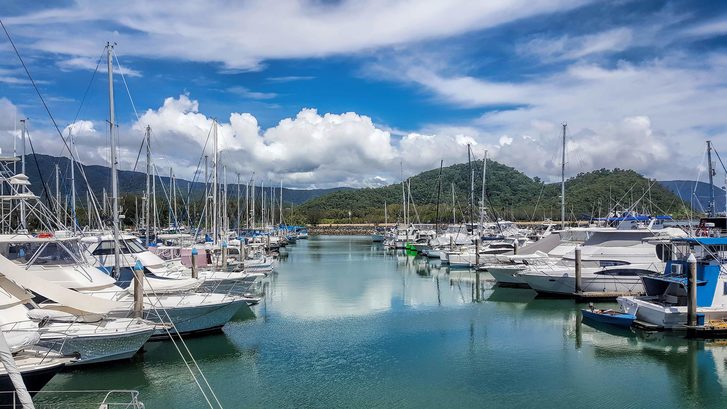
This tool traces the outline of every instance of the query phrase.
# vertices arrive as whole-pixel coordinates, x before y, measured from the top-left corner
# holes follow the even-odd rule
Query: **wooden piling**
[[[136,318],[141,318],[143,314],[143,294],[144,296],[143,284],[144,276],[143,267],[138,260],[133,269],[134,279],[134,289],[133,316]]]
[[[693,253],[689,255],[687,260],[689,273],[688,278],[688,293],[687,304],[688,308],[687,315],[687,323],[688,327],[695,327],[697,323],[697,262]]]
[[[197,279],[198,275],[196,263],[196,258],[198,254],[198,253],[197,249],[193,247],[191,251],[191,270],[192,278]]]

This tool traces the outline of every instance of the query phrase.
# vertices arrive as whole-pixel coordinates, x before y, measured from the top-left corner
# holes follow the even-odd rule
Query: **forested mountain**
[[[308,215],[310,222],[332,222],[339,221],[366,222],[384,222],[384,202],[387,203],[388,221],[395,221],[400,218],[404,194],[410,190],[412,200],[410,215],[413,221],[430,222],[436,221],[439,175],[439,169],[433,169],[411,177],[405,185],[395,184],[384,187],[341,191],[321,196],[304,203],[298,210]],[[603,169],[574,176],[566,181],[566,199],[567,219],[573,220],[606,215],[611,208],[626,209],[637,203],[635,210],[654,213],[683,214],[687,212],[685,205],[678,197],[658,183],[645,178],[634,171],[618,169],[610,170]],[[495,217],[518,220],[560,219],[560,183],[547,184],[536,178],[531,178],[513,168],[488,159],[486,173],[487,182],[485,206],[489,214]],[[472,163],[471,169],[468,164],[456,164],[442,169],[439,215],[441,221],[461,220],[469,217],[470,179],[474,173],[474,209],[480,206],[483,169],[481,160]]]
[[[51,195],[55,195],[55,165],[59,164],[61,196],[70,195],[70,159],[63,157],[57,157],[40,154],[26,156],[26,172],[30,178],[32,190],[39,195],[43,195],[43,182]],[[145,189],[145,174],[141,172],[125,171],[121,170],[119,174],[119,189],[122,195],[142,195]],[[84,167],[85,173],[91,188],[100,199],[103,188],[110,192],[110,167],[91,165]],[[349,188],[316,189],[303,190],[283,188],[283,201],[297,205],[318,196]],[[193,183],[183,179],[177,179],[177,190],[186,196],[189,185],[193,198],[203,197],[204,184],[200,181]],[[86,191],[86,184],[77,167],[75,173],[77,195],[79,201],[85,201]],[[164,184],[164,189],[169,189],[169,179],[168,174],[157,179],[157,190],[160,197],[164,195],[161,184]],[[228,192],[230,196],[236,197],[237,191],[236,185],[229,184]],[[245,187],[243,184],[241,188],[242,195],[244,195]],[[18,172],[20,172],[20,161],[17,165]],[[259,186],[256,191],[259,197],[260,193]],[[265,188],[265,193],[269,195],[269,189]]]

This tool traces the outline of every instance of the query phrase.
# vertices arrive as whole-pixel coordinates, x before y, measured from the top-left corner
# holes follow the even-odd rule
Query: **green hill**
[[[645,178],[634,171],[617,169],[611,170],[603,169],[581,174],[566,181],[566,199],[567,219],[572,220],[606,215],[610,208],[629,208],[632,203],[638,203],[635,210],[653,213],[680,215],[686,213],[686,207],[679,198],[659,184]],[[537,178],[531,178],[513,168],[488,159],[487,164],[487,195],[485,206],[490,215],[513,220],[541,220],[545,218],[560,220],[560,183],[545,184]],[[393,222],[402,216],[402,184],[394,184],[385,187],[340,191],[324,195],[308,201],[297,209],[310,223],[347,222],[384,222],[384,202],[388,203],[388,221]],[[442,189],[440,201],[440,220],[447,222],[455,218],[460,221],[469,214],[470,167],[466,164],[456,164],[442,169]],[[413,221],[434,222],[436,218],[437,189],[439,169],[433,169],[411,177],[405,190],[411,190],[412,206],[410,212]],[[482,182],[482,160],[473,162],[475,208],[479,207]],[[454,190],[454,216],[452,201],[452,190]]]

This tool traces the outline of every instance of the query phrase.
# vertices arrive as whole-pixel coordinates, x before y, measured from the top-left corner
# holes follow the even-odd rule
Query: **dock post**
[[[239,241],[238,258],[238,260],[241,264],[245,258],[243,254],[244,248],[243,240],[240,237]]]
[[[191,270],[192,278],[197,279],[198,275],[196,263],[196,258],[198,254],[197,248],[193,247],[191,251]]]
[[[578,294],[582,292],[582,273],[581,254],[582,250],[580,246],[577,246],[575,250],[575,293]]]
[[[688,293],[687,304],[688,308],[687,315],[687,323],[688,327],[695,327],[697,324],[697,265],[696,258],[692,252],[687,259],[689,273],[688,280]]]
[[[519,246],[519,241],[516,239],[514,243],[513,251],[513,255],[517,255],[518,254]]]
[[[136,318],[141,318],[143,314],[143,297],[144,293],[143,286],[144,274],[143,270],[144,268],[141,263],[142,262],[137,261],[134,266],[133,270],[134,278],[133,316]]]
[[[480,251],[479,253],[480,247],[480,241],[479,237],[475,239],[475,269],[480,263]]]

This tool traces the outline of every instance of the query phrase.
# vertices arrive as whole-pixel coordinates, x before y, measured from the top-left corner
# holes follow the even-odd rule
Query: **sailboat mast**
[[[172,170],[172,194],[173,212],[173,216],[174,228],[178,227],[178,222],[177,203],[176,194],[177,186],[177,182],[175,174],[174,174]]]
[[[212,198],[213,196],[212,217],[213,243],[217,245],[218,239],[218,208],[217,210],[218,202],[218,145],[217,124],[216,119],[213,124],[213,150],[214,148],[213,157],[213,180],[212,187],[213,191]]]
[[[283,182],[282,179],[280,183],[279,202],[279,223],[282,224],[283,222]]]
[[[208,184],[209,182],[209,177],[208,173],[209,169],[208,162],[208,155],[205,155],[205,171],[204,175],[205,179],[204,184],[205,188],[204,197],[204,202],[203,209],[205,221],[204,228],[205,234],[209,234],[209,216],[208,218],[209,188]]]
[[[486,188],[486,173],[487,155],[488,151],[486,149],[483,158],[483,163],[482,186],[481,200],[480,209],[480,217],[481,223],[484,223],[485,210]]]
[[[174,214],[173,205],[173,201],[172,197],[173,193],[173,169],[174,168],[170,167],[169,180],[169,193],[170,191],[169,200],[169,207],[168,224],[169,228],[173,228],[173,212]]]
[[[113,46],[107,42],[107,62],[109,97],[109,124],[111,143],[111,157],[112,207],[113,229],[113,235],[115,243],[114,248],[114,274],[118,277],[120,273],[120,248],[119,237],[120,233],[119,228],[118,190],[116,141],[114,129],[115,125],[114,98],[112,55]]]
[[[474,197],[474,170],[472,166],[471,157],[471,153],[472,153],[470,144],[468,144],[468,164],[470,171],[470,194],[469,217],[469,222],[471,223],[471,227],[474,234],[474,221],[473,217]]]
[[[55,200],[56,216],[59,222],[62,223],[61,213],[60,198],[60,174],[59,165],[57,162],[55,165],[55,194],[56,198]]]
[[[562,152],[561,175],[561,228],[565,230],[565,178],[566,144],[566,134],[567,124],[563,122],[562,127],[563,132],[562,135]]]
[[[406,208],[407,210],[406,197],[405,188],[403,176],[403,163],[400,163],[401,169],[401,176],[402,198],[402,208],[404,225],[406,226],[408,225],[407,221],[407,217]]]
[[[455,192],[455,186],[453,181],[451,185],[452,195],[452,207],[453,225],[457,224],[456,223],[456,211]]]
[[[714,190],[713,177],[715,173],[712,162],[712,156],[711,154],[712,150],[711,141],[707,140],[707,144],[708,166],[709,176],[710,194],[709,198],[708,217],[714,217],[716,212],[715,211],[715,197]]]
[[[151,160],[150,137],[150,126],[147,125],[146,130],[145,138],[146,150],[146,191],[144,207],[145,206],[144,212],[145,218],[145,241],[146,245],[149,245],[150,235],[151,222],[150,207],[151,193],[150,178]]]
[[[21,128],[22,152],[21,172],[24,176],[26,173],[26,137],[27,131],[26,124],[26,120],[21,120],[22,127]],[[20,226],[23,231],[27,231],[26,217],[26,213],[25,200],[20,200]]]
[[[75,156],[76,152],[75,145],[75,140],[74,136],[70,133],[70,142],[72,151],[71,158],[71,217],[72,219],[71,221],[73,228],[74,233],[77,229],[76,207],[76,198],[75,175]]]
[[[240,174],[238,171],[237,176],[237,214],[236,219],[237,217],[236,230],[239,235],[240,228],[241,218],[240,210],[241,212],[240,201],[241,196],[240,193]]]
[[[440,167],[438,179],[437,201],[436,205],[435,226],[435,234],[438,234],[439,230],[439,216],[440,200],[442,188],[441,185],[442,179],[441,181],[442,176],[443,160],[441,160],[440,163]]]

